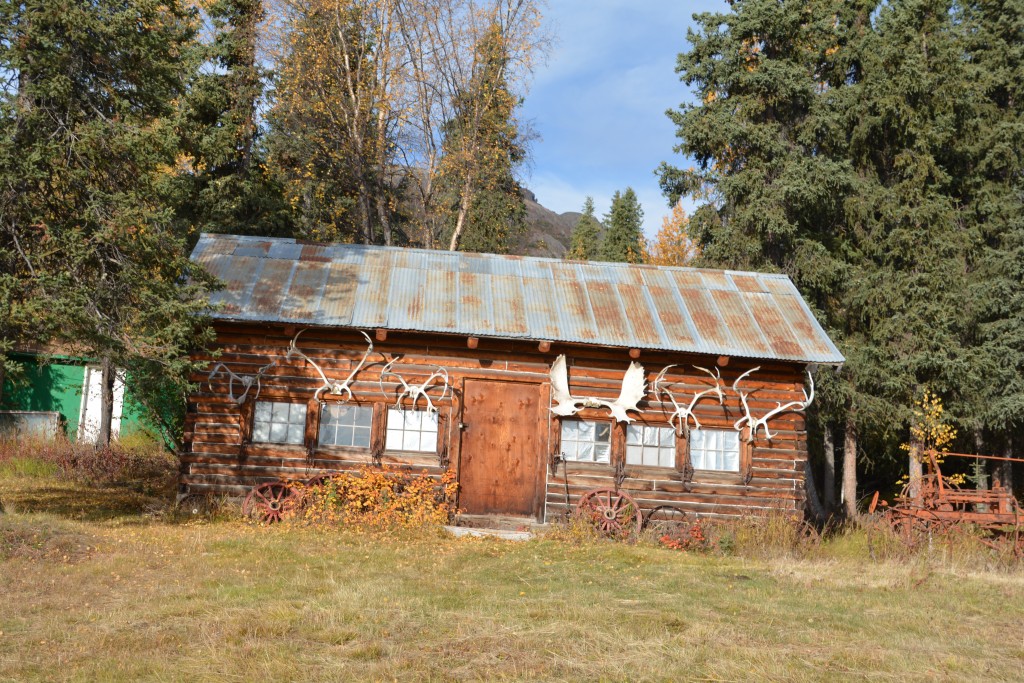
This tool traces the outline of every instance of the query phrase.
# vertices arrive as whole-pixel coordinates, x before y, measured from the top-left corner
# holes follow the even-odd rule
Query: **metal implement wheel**
[[[268,524],[280,521],[284,512],[292,510],[297,502],[297,498],[294,491],[288,483],[281,481],[262,483],[254,487],[246,497],[243,503],[242,510],[243,515]]]
[[[577,505],[577,510],[584,518],[591,522],[600,533],[608,537],[621,539],[635,537],[641,530],[643,523],[643,516],[639,506],[632,497],[624,492],[605,488],[587,491],[580,499]]]
[[[645,529],[650,529],[658,535],[678,530],[689,522],[686,512],[674,505],[661,505],[649,511],[644,517],[643,525]]]
[[[216,504],[212,497],[208,494],[200,493],[193,493],[187,495],[178,502],[176,506],[178,510],[188,515],[197,517],[207,515],[216,510]]]

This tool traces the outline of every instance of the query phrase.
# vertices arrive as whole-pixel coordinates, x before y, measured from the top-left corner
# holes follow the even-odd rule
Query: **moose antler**
[[[222,362],[217,363],[212,369],[208,376],[208,386],[212,389],[212,382],[217,375],[222,373],[227,375],[229,379],[229,395],[232,401],[240,405],[244,403],[252,386],[256,385],[256,392],[252,398],[257,399],[261,389],[261,377],[267,371],[277,365],[276,360],[259,369],[255,375],[238,375]],[[245,390],[237,398],[234,394],[234,382],[239,382]]]
[[[402,389],[396,400],[395,407],[401,409],[403,399],[409,396],[412,400],[412,408],[416,407],[419,397],[423,397],[427,404],[427,410],[437,413],[438,409],[434,406],[427,392],[436,386],[435,381],[440,378],[443,382],[442,395],[437,399],[442,402],[450,389],[448,372],[440,366],[422,383],[418,385],[411,385],[401,376],[389,369],[402,357],[397,355],[382,370],[379,381],[382,393],[387,396],[383,386],[385,376],[392,376],[401,384]]]
[[[618,422],[631,422],[635,420],[627,415],[627,411],[639,411],[637,404],[645,395],[646,385],[643,367],[637,362],[632,362],[624,375],[619,397],[612,401],[591,397],[578,398],[571,395],[569,388],[565,355],[563,354],[557,357],[551,367],[550,376],[553,393],[553,401],[557,404],[550,409],[555,415],[566,416],[574,415],[585,407],[595,408],[603,406],[608,408]]]
[[[694,423],[694,428],[699,430],[701,426],[699,421],[693,413],[693,409],[700,400],[706,396],[713,394],[718,396],[720,404],[724,404],[724,394],[722,390],[720,371],[716,366],[714,373],[707,369],[697,366],[691,366],[709,375],[715,382],[715,386],[695,394],[687,406],[680,405],[665,383],[663,384],[667,371],[677,365],[669,365],[664,368],[655,379],[653,385],[653,390],[656,397],[662,395],[666,396],[673,406],[674,411],[668,421],[676,428],[677,435],[681,437],[688,431],[688,420],[692,419]]]
[[[768,420],[781,413],[792,411],[804,410],[814,401],[814,384],[813,377],[808,370],[807,375],[810,386],[810,395],[803,389],[804,400],[791,402],[784,404],[777,402],[777,407],[762,417],[755,419],[751,414],[747,400],[749,394],[739,390],[738,386],[741,380],[761,368],[758,366],[741,374],[733,383],[732,388],[739,395],[745,414],[735,422],[734,428],[740,430],[745,423],[750,429],[749,440],[753,441],[756,437],[757,429],[762,428],[767,439],[771,440],[773,436],[767,426]]]
[[[368,347],[360,361],[345,380],[338,382],[329,380],[320,366],[300,350],[296,346],[299,336],[306,330],[301,330],[295,335],[290,344],[286,358],[299,357],[303,359],[315,368],[323,381],[323,385],[314,393],[314,398],[319,401],[321,393],[326,390],[331,396],[344,396],[341,402],[346,402],[352,399],[353,395],[350,386],[356,375],[363,367],[368,357],[374,348],[372,340],[365,332],[359,331],[368,342]]]

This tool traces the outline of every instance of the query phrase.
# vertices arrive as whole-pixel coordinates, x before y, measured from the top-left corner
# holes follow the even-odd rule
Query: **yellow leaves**
[[[923,462],[927,459],[927,452],[934,451],[939,454],[938,463],[942,462],[941,454],[948,451],[950,446],[955,441],[958,431],[944,420],[944,409],[941,398],[926,389],[921,399],[915,402],[915,406],[910,432],[911,441],[900,446],[902,450],[916,454],[917,458]]]
[[[671,266],[682,266],[687,265],[701,253],[699,247],[688,234],[689,219],[680,202],[673,207],[671,214],[663,218],[662,225],[654,240],[647,247],[643,261],[654,265]]]

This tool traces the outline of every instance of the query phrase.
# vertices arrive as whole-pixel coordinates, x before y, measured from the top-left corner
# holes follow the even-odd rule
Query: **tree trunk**
[[[109,358],[103,358],[101,365],[101,408],[99,429],[97,437],[96,445],[100,447],[108,446],[111,440],[111,433],[113,410],[115,373]]]
[[[831,423],[825,423],[823,433],[823,445],[825,465],[823,488],[823,500],[824,508],[827,514],[831,514],[835,509],[836,500],[835,491],[835,452],[834,433]]]
[[[4,358],[3,356],[0,356],[0,406],[2,406],[4,397],[5,381],[5,367],[3,362]]]
[[[848,519],[856,518],[857,513],[857,478],[856,471],[857,437],[856,429],[852,414],[848,413],[846,420],[844,434],[843,473],[842,482],[842,498],[844,505],[844,511]]]
[[[1004,461],[998,464],[996,471],[996,476],[1003,487],[1013,496],[1013,469],[1014,463],[1009,461]],[[1012,445],[1008,442],[1003,451],[1003,456],[1009,458],[1014,457]]]
[[[378,218],[382,227],[384,243],[387,247],[392,245],[392,234],[390,216],[390,207],[386,198],[382,192],[382,196],[378,197],[376,202]]]
[[[822,522],[828,517],[825,508],[823,507],[815,485],[811,463],[809,458],[805,462],[805,491],[807,500],[812,518],[817,522]]]
[[[976,487],[979,490],[989,490],[989,478],[987,475],[987,465],[986,461],[980,459],[976,459],[977,464],[976,469],[977,478]],[[984,443],[983,434],[981,429],[974,429],[975,454],[984,454]]]
[[[467,177],[465,182],[455,229],[452,236],[449,247],[450,252],[458,249],[460,239],[464,228],[470,205],[472,183],[471,178]]]
[[[908,456],[909,486],[909,492],[910,496],[913,500],[917,501],[920,497],[923,472],[921,457],[922,457],[922,447],[920,443],[912,440],[910,443],[910,450]]]

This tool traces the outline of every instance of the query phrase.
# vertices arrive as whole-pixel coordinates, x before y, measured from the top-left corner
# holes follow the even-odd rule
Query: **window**
[[[565,460],[604,463],[610,463],[611,423],[577,420],[563,420],[561,427],[561,451]]]
[[[676,439],[675,430],[671,427],[658,427],[643,425],[627,425],[626,445],[626,463],[632,465],[653,466],[670,468],[675,467],[675,449]]]
[[[288,403],[257,401],[255,407],[253,442],[292,444],[303,444],[306,418],[306,405],[299,403]]]
[[[372,407],[332,403],[327,403],[322,407],[319,434],[319,446],[341,446],[363,448],[370,448],[372,413]]]
[[[738,472],[740,451],[739,442],[739,432],[730,430],[701,429],[690,431],[690,459],[692,466],[695,470],[712,470],[732,472]]]
[[[397,450],[427,452],[437,452],[438,416],[436,412],[425,410],[404,410],[389,408],[387,417],[386,450]]]

